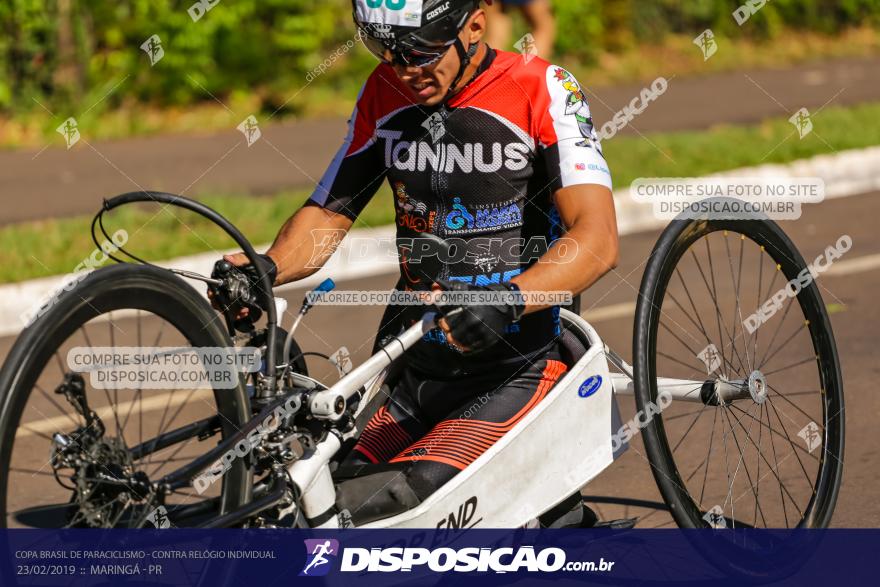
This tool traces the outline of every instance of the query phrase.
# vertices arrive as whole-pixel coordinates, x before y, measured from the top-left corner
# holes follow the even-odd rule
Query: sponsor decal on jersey
[[[434,171],[448,174],[457,173],[496,173],[502,170],[519,171],[525,169],[529,164],[530,146],[520,142],[504,144],[498,142],[489,144],[477,143],[447,143],[432,144],[426,141],[413,142],[400,140],[402,132],[379,129],[375,135],[384,142],[384,155],[386,168],[414,172]]]
[[[467,283],[472,285],[481,286],[485,286],[493,284],[507,283],[515,277],[521,274],[523,270],[518,268],[504,272],[495,272],[490,274],[455,276],[450,276],[448,280]]]
[[[506,229],[521,226],[523,221],[522,212],[516,202],[497,206],[483,206],[476,208],[472,212],[461,202],[461,198],[455,197],[453,201],[453,210],[445,217],[445,224],[448,234],[463,234],[490,229]]]
[[[555,68],[554,75],[568,93],[565,102],[566,106],[565,111],[566,116],[573,116],[577,122],[578,128],[584,139],[576,146],[593,148],[601,153],[601,149],[594,131],[594,127],[589,107],[584,93],[577,81],[569,72],[561,68]]]
[[[395,203],[397,211],[397,222],[399,226],[408,228],[415,231],[425,233],[430,232],[433,226],[436,215],[436,211],[429,211],[427,205],[423,202],[410,197],[406,190],[405,184],[399,181],[394,183]]]

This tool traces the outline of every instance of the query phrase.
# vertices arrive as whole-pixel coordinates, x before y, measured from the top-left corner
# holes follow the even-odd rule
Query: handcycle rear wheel
[[[756,383],[752,397],[719,403],[699,388],[709,401],[677,402],[648,420],[641,434],[655,480],[677,526],[684,528],[824,528],[830,524],[842,478],[844,445],[844,408],[842,376],[830,321],[815,278],[803,286],[806,263],[791,241],[776,223],[757,215],[745,220],[677,219],[662,233],[648,261],[640,289],[633,340],[634,383],[637,406],[644,413],[658,402],[658,377],[700,381],[723,379]],[[781,304],[768,302],[785,287],[790,288]],[[759,568],[761,557],[752,557],[744,567]],[[781,563],[777,556],[768,565]]]

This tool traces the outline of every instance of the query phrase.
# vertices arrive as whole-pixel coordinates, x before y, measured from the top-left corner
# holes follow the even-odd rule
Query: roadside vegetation
[[[300,117],[347,115],[362,79],[376,61],[356,41],[349,0],[243,0],[215,2],[194,21],[186,8],[192,3],[169,0],[122,0],[113,2],[6,0],[0,7],[0,148],[40,148],[58,139],[55,130],[67,117],[76,117],[80,130],[92,140],[174,132],[190,133],[235,128],[248,113],[264,122]],[[587,87],[654,79],[658,75],[691,75],[746,68],[779,66],[827,57],[875,55],[880,51],[880,3],[874,0],[779,0],[766,4],[740,27],[732,14],[744,0],[685,2],[666,0],[553,0],[559,27],[554,60],[573,70]],[[707,62],[692,40],[710,28],[718,43],[718,52]],[[141,46],[155,35],[163,56],[153,66]],[[526,32],[520,21],[514,39]]]

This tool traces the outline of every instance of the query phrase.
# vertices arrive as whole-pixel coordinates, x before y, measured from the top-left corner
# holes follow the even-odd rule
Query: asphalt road
[[[248,147],[242,134],[235,130],[199,135],[161,136],[113,141],[90,141],[87,127],[81,129],[82,139],[68,151],[61,140],[34,151],[0,152],[0,199],[7,204],[0,211],[0,225],[27,220],[96,213],[102,198],[126,192],[148,189],[193,196],[206,193],[269,194],[294,187],[308,189],[315,185],[345,136],[345,120],[332,119],[262,125],[262,139]],[[769,117],[790,116],[802,107],[814,110],[829,105],[843,106],[880,99],[880,58],[849,58],[776,70],[755,70],[688,78],[670,78],[667,91],[621,133],[703,129],[719,124],[753,123]],[[595,121],[600,127],[642,91],[643,84],[592,88],[587,80],[581,80],[588,91]],[[234,112],[234,126],[252,113]],[[351,102],[354,96],[339,96],[340,100]],[[117,91],[125,92],[124,83]]]
[[[795,311],[764,326],[752,359],[781,345],[782,351],[765,370],[770,386],[793,394],[773,412],[746,402],[725,428],[705,418],[687,428],[698,405],[674,405],[664,415],[669,424],[671,442],[680,442],[673,454],[683,473],[695,468],[707,494],[703,506],[723,503],[725,512],[751,523],[753,519],[780,526],[809,495],[809,479],[818,463],[818,454],[806,449],[797,433],[810,419],[821,422],[817,394],[807,394],[815,380],[815,363],[789,368],[806,350],[808,360],[812,351],[802,329],[794,329],[790,344],[772,343],[789,339],[786,319],[797,328],[802,320]],[[880,314],[874,301],[880,282],[880,242],[873,214],[880,214],[880,192],[827,202],[806,208],[801,220],[782,223],[784,228],[807,260],[813,260],[843,235],[852,237],[853,247],[840,262],[839,270],[819,277],[823,299],[829,307],[844,376],[847,438],[843,484],[832,525],[843,527],[880,527],[880,457],[876,435],[880,397],[872,392],[874,379],[880,373],[875,350]],[[584,295],[584,314],[612,349],[631,361],[634,306],[644,265],[659,233],[649,232],[623,237],[621,266]],[[603,519],[638,516],[642,527],[668,526],[672,523],[652,477],[640,437],[636,437],[627,453],[582,491]],[[29,425],[16,449],[13,493],[18,507],[64,494],[46,470],[49,433],[70,425],[43,396],[35,398],[25,415]],[[314,309],[303,324],[299,341],[304,350],[331,353],[346,345],[356,364],[367,358],[382,308],[322,307]],[[757,265],[747,263],[761,254],[747,249],[745,270],[738,280],[744,294],[733,296],[733,265],[727,273],[727,258],[736,262],[740,239],[714,235],[711,247],[718,276],[718,303],[725,309],[726,325],[733,325],[734,298],[740,300],[743,314],[752,311],[768,293],[782,286],[782,281],[770,281],[774,267],[765,263],[755,276]],[[144,417],[131,434],[167,420],[181,405],[174,427],[204,417],[210,410],[210,397],[183,402],[178,394],[170,411],[162,396],[151,399],[146,408],[127,399],[126,409],[135,408],[131,423],[143,411]],[[713,303],[700,273],[700,259],[682,265],[682,283],[675,291],[680,300],[692,293],[698,320],[714,320]],[[689,351],[688,333],[684,343],[661,337],[661,349],[687,364],[685,370],[668,361],[661,361],[664,375],[684,378],[701,368]],[[340,284],[341,289],[383,290],[393,286],[393,275]],[[664,311],[675,331],[692,332],[686,313],[664,303]],[[92,331],[92,343],[99,346],[113,336],[106,323]],[[635,413],[633,398],[621,395],[619,402],[625,422]],[[113,414],[105,408],[111,397],[96,397],[94,407],[112,424]],[[188,458],[205,448],[193,444],[173,458]],[[132,319],[119,321],[120,332],[133,336]],[[156,326],[147,323],[140,337],[151,341]],[[0,356],[5,357],[13,340],[0,339]],[[328,378],[332,372],[309,360],[316,373]],[[725,456],[710,450],[712,441],[725,444]],[[568,447],[557,447],[563,458],[578,459]],[[295,305],[302,299],[302,291],[285,295]],[[48,390],[54,385],[50,376],[43,386]],[[745,345],[746,363],[752,363]],[[728,491],[732,475],[734,491]],[[780,338],[770,337],[775,328]],[[732,257],[723,253],[733,247]],[[747,447],[738,449],[733,440]],[[785,497],[778,487],[785,484]],[[760,490],[760,499],[751,499]]]

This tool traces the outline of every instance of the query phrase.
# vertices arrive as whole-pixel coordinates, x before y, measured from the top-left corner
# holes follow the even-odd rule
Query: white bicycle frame
[[[413,510],[361,526],[367,528],[510,528],[521,527],[585,486],[626,450],[623,442],[616,453],[612,449],[612,437],[622,428],[615,394],[633,394],[632,368],[605,346],[598,334],[586,320],[571,312],[561,310],[562,321],[585,343],[587,351],[553,388],[547,397],[528,413],[520,422],[470,465]],[[316,417],[333,421],[340,417],[347,401],[365,387],[369,392],[360,404],[365,407],[380,389],[387,367],[435,326],[433,315],[426,315],[423,320],[406,331],[330,388],[313,393],[310,402],[311,413]],[[316,447],[290,466],[289,473],[302,495],[301,505],[306,518],[317,518],[334,506],[336,498],[329,462],[340,448],[343,438],[331,432]],[[665,395],[673,401],[703,402],[707,392],[715,401],[724,402],[749,396],[748,382],[698,381],[658,378],[658,396]],[[319,527],[332,528],[340,526],[338,516],[332,516]],[[625,374],[609,373],[609,361]],[[525,481],[513,472],[529,472]]]

